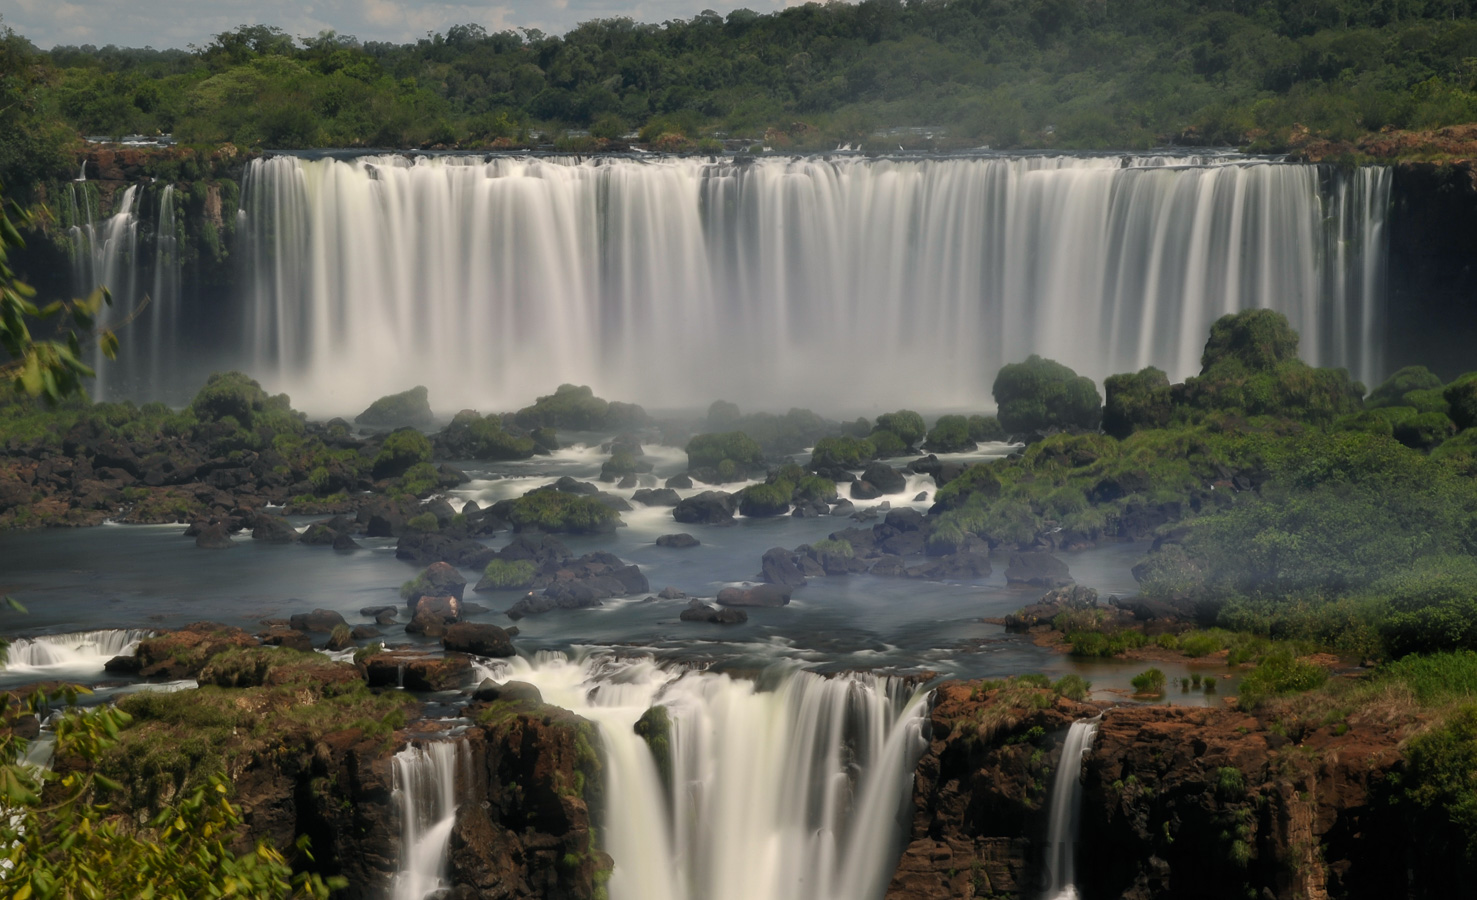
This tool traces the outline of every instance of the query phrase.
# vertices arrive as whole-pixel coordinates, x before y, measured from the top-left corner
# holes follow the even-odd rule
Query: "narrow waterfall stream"
[[[101,672],[105,663],[115,656],[131,654],[142,639],[152,636],[155,632],[139,629],[106,629],[100,630],[49,635],[17,639],[9,646],[6,661],[0,667],[0,671],[16,673],[55,669],[70,672]]]
[[[392,883],[391,900],[422,900],[426,895],[444,887],[450,838],[455,822],[458,777],[468,765],[468,755],[465,743],[457,740],[438,740],[412,744],[394,756],[393,763],[393,791],[401,822],[401,866]]]
[[[603,847],[616,862],[609,886],[611,900],[875,900],[883,895],[901,849],[901,829],[914,766],[926,743],[923,734],[928,694],[897,679],[860,673],[827,678],[801,671],[769,672],[754,680],[657,665],[649,659],[619,659],[606,655],[571,661],[558,654],[542,654],[532,663],[519,659],[497,665],[492,674],[536,684],[546,701],[572,710],[598,724],[604,748],[606,810],[601,831]],[[634,725],[652,706],[664,706],[670,722],[670,779]]]
[[[1080,821],[1082,762],[1089,751],[1098,728],[1100,716],[1075,722],[1069,727],[1052,790],[1047,851],[1047,870],[1052,880],[1046,895],[1051,900],[1076,900],[1078,893],[1075,886],[1075,860]]]

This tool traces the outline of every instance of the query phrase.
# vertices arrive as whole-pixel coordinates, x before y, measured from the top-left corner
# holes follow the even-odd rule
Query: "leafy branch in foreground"
[[[58,698],[38,691],[22,699],[0,693],[0,761],[0,812],[0,895],[21,900],[134,897],[173,900],[229,896],[259,900],[295,898],[323,899],[346,882],[303,872],[295,876],[280,851],[261,841],[253,853],[237,856],[227,845],[240,837],[241,813],[229,800],[230,781],[219,775],[142,826],[110,804],[106,797],[123,786],[93,770],[97,762],[131,720],[129,714],[110,705],[79,712],[74,701],[84,688],[66,687]],[[55,721],[56,758],[68,761],[62,773],[23,761],[29,742],[16,734],[15,726],[28,717],[45,718],[54,699],[62,699],[69,710]],[[306,836],[298,847],[306,853]]]
[[[36,289],[17,278],[8,263],[8,252],[25,246],[16,224],[28,224],[30,216],[12,202],[8,208],[0,198],[0,348],[9,359],[0,364],[0,379],[10,380],[17,391],[54,403],[82,391],[82,379],[95,376],[94,370],[83,361],[82,341],[96,339],[104,356],[110,360],[116,357],[118,340],[111,328],[93,332],[95,324],[104,307],[112,303],[106,288],[97,288],[86,299],[52,302],[40,307],[33,300]],[[38,339],[32,335],[32,325],[53,320],[58,322],[58,339]]]

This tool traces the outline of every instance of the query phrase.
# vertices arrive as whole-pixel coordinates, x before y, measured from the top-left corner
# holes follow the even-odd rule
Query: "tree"
[[[118,344],[116,336],[110,328],[94,332],[96,320],[103,307],[112,303],[107,290],[99,288],[84,300],[55,301],[40,307],[34,303],[35,290],[17,277],[8,264],[8,251],[25,247],[17,225],[29,223],[29,215],[12,202],[8,210],[0,193],[0,347],[8,358],[0,367],[0,379],[10,380],[18,392],[54,403],[82,391],[84,378],[94,377],[95,371],[82,360],[82,341],[96,339],[104,355],[109,359],[115,358]],[[37,339],[31,331],[34,326],[49,321],[57,322],[57,339]]]
[[[1096,430],[1102,417],[1102,400],[1092,380],[1055,361],[1032,355],[1025,362],[1006,365],[998,373],[992,389],[997,405],[1000,424],[1009,432],[1020,433],[1054,427]]]

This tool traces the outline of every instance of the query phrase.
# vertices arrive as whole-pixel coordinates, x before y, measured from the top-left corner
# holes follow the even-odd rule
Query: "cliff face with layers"
[[[1049,885],[1045,843],[1051,782],[1060,763],[1062,740],[1072,720],[1103,713],[1099,730],[1083,769],[1082,826],[1077,852],[1077,889],[1086,900],[1346,898],[1420,896],[1407,887],[1405,853],[1410,841],[1380,796],[1386,775],[1401,764],[1401,743],[1420,723],[1407,716],[1351,715],[1347,720],[1301,733],[1232,709],[1147,706],[1102,707],[1064,699],[1049,689],[998,688],[955,682],[937,689],[931,745],[918,764],[909,841],[887,896],[889,900],[925,900],[1036,897]]]

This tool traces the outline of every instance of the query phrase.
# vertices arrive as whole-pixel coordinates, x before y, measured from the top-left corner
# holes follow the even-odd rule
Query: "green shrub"
[[[691,438],[686,447],[689,468],[719,468],[724,461],[729,462],[735,475],[762,466],[763,462],[763,452],[760,445],[741,431],[701,434]]]
[[[439,525],[435,515],[429,512],[425,512],[410,518],[406,523],[406,527],[412,531],[424,533],[436,532],[439,531]]]
[[[1102,416],[1102,400],[1092,380],[1076,373],[1060,363],[1033,354],[1025,362],[1006,365],[999,372],[991,389],[997,404],[1000,424],[1008,432],[1019,433],[1050,428],[1077,428],[1093,430],[1097,428]]]
[[[832,539],[828,538],[816,542],[811,545],[817,554],[829,554],[850,559],[854,557],[854,549],[848,540],[840,539]]]
[[[996,416],[971,415],[968,420],[969,436],[972,440],[979,442],[1002,442],[1008,439],[1008,435]]]
[[[815,444],[809,467],[813,470],[824,468],[857,469],[862,468],[876,456],[876,448],[870,439],[845,436],[823,438]]]
[[[977,443],[971,436],[968,420],[963,415],[946,415],[940,417],[927,435],[923,449],[937,453],[956,453],[975,449]]]
[[[835,502],[839,496],[835,482],[823,477],[814,475],[806,475],[798,480],[793,497],[797,501],[820,501],[828,503]]]
[[[1198,631],[1185,634],[1178,640],[1178,649],[1188,657],[1197,658],[1209,655],[1218,651],[1223,648],[1223,643],[1219,636],[1211,633]]]
[[[457,415],[442,433],[442,439],[460,452],[465,452],[469,458],[480,460],[501,460],[524,459],[531,457],[540,445],[548,449],[557,449],[557,440],[552,428],[541,426],[536,431],[539,437],[516,435],[504,430],[500,417],[492,416],[483,417],[472,411],[463,411]]]
[[[1121,374],[1108,377],[1104,384],[1106,398],[1102,422],[1103,432],[1121,439],[1138,430],[1165,427],[1170,423],[1173,412],[1171,385],[1164,371],[1149,366],[1134,374]]]
[[[1265,656],[1260,664],[1242,679],[1238,697],[1238,705],[1244,709],[1254,709],[1268,698],[1311,690],[1320,686],[1327,680],[1327,672],[1323,668],[1295,657],[1289,650],[1279,650]]]
[[[1411,738],[1404,752],[1403,766],[1391,774],[1382,801],[1400,816],[1401,826],[1412,836],[1411,849],[1415,870],[1427,869],[1419,879],[1446,883],[1446,888],[1431,896],[1459,896],[1477,873],[1477,781],[1472,774],[1477,771],[1477,706],[1468,705],[1460,708],[1439,725]]]
[[[1057,680],[1053,686],[1054,690],[1062,696],[1072,700],[1081,702],[1087,699],[1091,688],[1091,683],[1077,674],[1068,674]]]
[[[1365,402],[1365,407],[1371,409],[1379,407],[1409,405],[1404,400],[1405,396],[1412,391],[1440,391],[1443,386],[1441,379],[1424,366],[1406,366],[1394,373],[1370,393]]]
[[[1156,667],[1152,667],[1137,675],[1132,678],[1131,683],[1136,693],[1142,695],[1163,695],[1166,681],[1164,673]]]
[[[1449,415],[1460,431],[1477,425],[1477,372],[1471,372],[1460,376],[1444,389],[1443,396],[1449,407]]]
[[[479,589],[485,586],[500,590],[523,589],[531,585],[536,573],[536,567],[531,560],[514,560],[494,559],[489,562],[484,570],[482,582],[478,585]]]
[[[210,375],[205,385],[195,396],[190,408],[200,422],[218,422],[230,418],[243,428],[252,429],[263,413],[286,413],[290,411],[290,401],[286,395],[269,396],[256,381],[242,373],[234,371]]]
[[[437,489],[440,485],[440,475],[434,466],[428,462],[419,462],[409,468],[400,478],[400,490],[405,493],[417,497],[424,497]]]
[[[616,511],[589,497],[546,488],[533,491],[515,500],[497,504],[492,508],[519,530],[533,529],[549,533],[568,533],[579,534],[602,533],[613,530],[620,522],[620,516]]]
[[[738,493],[738,508],[742,515],[752,517],[769,517],[782,515],[788,511],[794,489],[790,482],[782,480],[771,484],[751,485]]]
[[[879,431],[875,430],[868,438],[874,449],[874,453],[877,458],[888,458],[910,454],[910,447],[902,438],[890,431],[883,430]]]
[[[921,415],[911,410],[904,409],[896,412],[879,415],[874,426],[874,432],[886,431],[896,435],[906,447],[911,447],[923,438],[928,431]]]
[[[592,389],[587,386],[564,384],[558,387],[554,394],[539,397],[533,405],[519,410],[515,415],[515,420],[519,426],[530,429],[546,427],[584,431],[615,430],[638,427],[647,423],[649,419],[641,407],[626,403],[610,402],[594,396]]]
[[[427,437],[414,429],[398,429],[387,436],[373,462],[372,475],[376,480],[403,475],[413,466],[419,463],[429,463],[432,457],[432,445]]]

